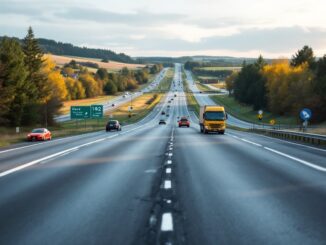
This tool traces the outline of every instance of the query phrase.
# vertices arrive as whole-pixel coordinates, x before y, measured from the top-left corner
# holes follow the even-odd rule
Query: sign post
[[[259,110],[258,113],[258,117],[259,121],[261,121],[263,117],[263,110]]]
[[[310,109],[306,108],[305,108],[301,110],[300,113],[300,117],[303,121],[303,131],[307,131],[306,130],[308,126],[308,122],[310,118],[311,120],[312,115],[312,111]]]

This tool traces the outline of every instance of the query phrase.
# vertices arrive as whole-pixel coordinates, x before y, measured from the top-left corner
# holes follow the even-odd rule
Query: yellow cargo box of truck
[[[220,134],[224,134],[226,127],[226,125],[227,115],[223,106],[209,106],[208,105],[200,107],[200,112],[199,119],[200,131],[205,134],[209,132],[217,132]]]

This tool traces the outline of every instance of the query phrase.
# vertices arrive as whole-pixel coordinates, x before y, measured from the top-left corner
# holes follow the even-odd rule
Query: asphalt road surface
[[[326,244],[326,150],[249,133],[227,130],[225,135],[211,134],[200,134],[197,118],[188,112],[181,82],[181,67],[176,65],[175,81],[179,91],[168,93],[165,99],[145,119],[134,125],[123,127],[122,131],[108,133],[104,131],[59,139],[44,143],[25,143],[0,149],[0,244],[167,244],[241,244]],[[179,116],[190,116],[191,128],[177,128],[177,121]],[[159,120],[165,118],[167,125],[158,125]]]

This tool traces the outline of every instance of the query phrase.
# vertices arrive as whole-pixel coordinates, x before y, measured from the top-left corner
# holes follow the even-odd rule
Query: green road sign
[[[90,118],[91,114],[90,111],[90,106],[71,106],[70,111],[71,119],[86,119]]]
[[[102,118],[103,116],[103,105],[91,105],[90,109],[91,111],[91,118]]]

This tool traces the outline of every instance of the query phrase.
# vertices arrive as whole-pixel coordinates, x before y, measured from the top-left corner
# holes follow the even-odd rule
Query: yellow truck
[[[199,124],[201,133],[205,133],[206,134],[209,132],[217,132],[220,134],[224,134],[226,127],[226,125],[227,115],[223,106],[210,106],[206,105],[200,107]]]

